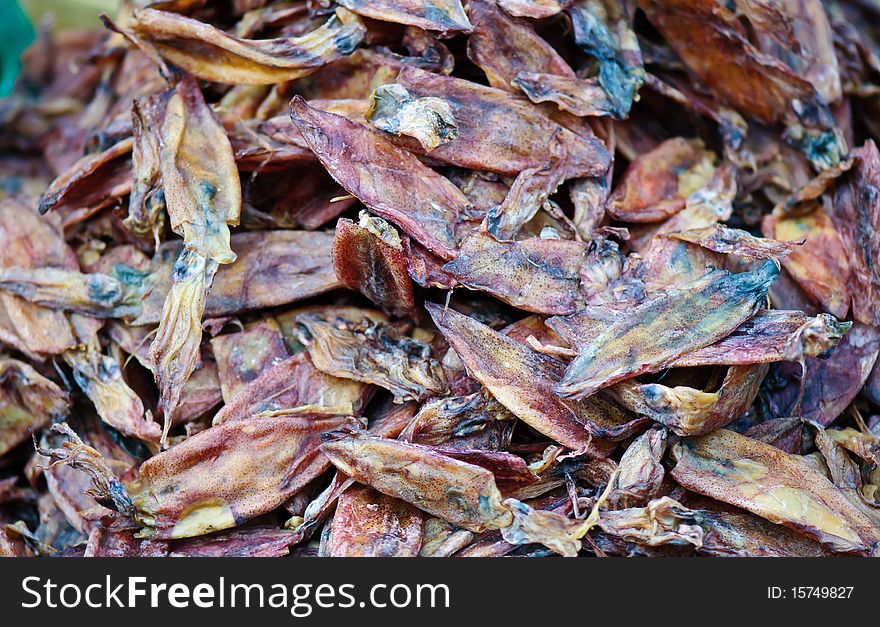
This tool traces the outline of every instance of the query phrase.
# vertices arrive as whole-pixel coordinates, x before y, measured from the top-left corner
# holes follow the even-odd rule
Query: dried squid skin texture
[[[467,16],[459,0],[340,0],[339,4],[358,14],[374,19],[413,26],[427,30],[452,34],[458,32],[470,32],[472,28]]]
[[[651,500],[645,507],[635,507],[625,509],[602,511],[597,522],[597,527],[607,534],[650,547],[660,546],[668,544],[703,546],[704,529],[698,524],[700,515],[667,496]]]
[[[512,413],[538,431],[567,447],[602,457],[607,456],[607,447],[594,439],[593,430],[600,437],[605,434],[599,425],[604,424],[611,430],[626,424],[626,418],[608,402],[598,398],[583,404],[568,404],[553,394],[552,387],[564,368],[562,364],[490,329],[476,321],[453,310],[426,302],[426,307],[433,320],[466,366],[470,375],[484,385],[494,397]]]
[[[28,364],[14,359],[4,358],[0,360],[0,456],[29,438],[32,430],[34,431],[66,416],[69,408],[69,400],[67,394],[52,381],[42,376]]]
[[[698,435],[714,431],[729,424],[743,415],[755,399],[768,368],[765,364],[735,366],[729,368],[720,388],[714,392],[706,392],[685,386],[668,387],[659,383],[640,384],[632,380],[616,384],[610,392],[622,405],[639,414],[647,415],[667,426],[678,435]]]
[[[423,526],[423,515],[421,511],[406,502],[364,486],[352,486],[341,495],[333,518],[329,555],[335,557],[417,557],[422,542]]]
[[[434,358],[432,346],[401,333],[387,323],[365,319],[350,321],[338,319],[325,321],[320,315],[307,313],[296,317],[295,322],[306,329],[309,354],[316,368],[330,375],[364,383],[374,384],[389,390],[397,402],[405,400],[424,400],[430,397],[444,394],[449,390],[440,363]]]
[[[61,267],[73,270],[78,266],[74,253],[65,242],[59,228],[43,218],[32,208],[16,199],[4,199],[0,204],[0,264],[4,268],[14,267],[37,269],[43,267]],[[0,338],[4,343],[35,359],[41,359],[45,356],[61,354],[77,344],[71,325],[64,313],[48,309],[28,302],[12,294],[0,293]]]
[[[359,45],[366,31],[361,19],[344,9],[340,9],[322,26],[303,36],[268,40],[247,40],[234,37],[210,25],[179,15],[147,8],[135,12],[132,24],[133,33],[155,48],[162,57],[193,75],[204,80],[222,83],[245,85],[269,85],[306,76],[324,65],[349,54]]]
[[[429,151],[458,137],[457,125],[448,103],[441,98],[432,97],[413,99],[401,85],[391,84],[379,86],[371,95],[369,106],[364,116],[373,126],[383,131],[398,135],[405,135],[416,138],[424,149]]]
[[[613,489],[608,498],[609,505],[614,509],[646,505],[659,491],[665,476],[665,470],[662,464],[667,445],[667,430],[656,425],[637,438],[624,453],[619,464],[619,470]]]
[[[0,290],[9,292],[40,306],[97,317],[130,317],[138,312],[143,276],[136,272],[130,272],[123,283],[117,276],[99,273],[84,274],[76,271],[56,268],[41,268],[31,269],[11,267],[0,270]]]
[[[183,236],[185,247],[219,264],[231,263],[236,257],[230,248],[228,227],[238,225],[241,208],[241,187],[231,145],[224,129],[205,101],[201,90],[193,77],[187,77],[181,81],[167,99],[161,130],[159,159],[161,168],[164,193],[172,230]]]
[[[97,525],[89,535],[88,542],[82,557],[166,557],[168,553],[168,543],[162,541],[146,540],[137,539],[132,531],[125,530],[121,531],[112,531]]]
[[[171,543],[169,557],[282,557],[289,554],[291,545],[295,542],[294,533],[288,530],[265,527],[253,527],[233,530],[223,533],[178,540]]]
[[[685,355],[674,363],[679,367],[710,365],[742,365],[783,361],[805,357],[827,357],[831,355],[844,336],[853,326],[851,322],[843,322],[828,314],[822,314],[812,317],[798,311],[775,309],[760,311],[752,318],[741,325],[730,335],[716,343]]]
[[[337,115],[320,111],[308,105],[300,96],[293,99],[291,117],[316,156],[335,180],[376,214],[396,225],[433,253],[445,259],[454,258],[457,244],[454,234],[455,223],[468,211],[469,201],[450,181],[419,162],[415,156],[396,146],[377,132]]]
[[[527,17],[535,19],[544,19],[558,14],[562,11],[571,3],[570,0],[498,0],[497,4],[501,7],[510,15],[516,17]]]
[[[774,447],[726,430],[720,430],[712,434],[683,440],[672,448],[677,463],[670,473],[678,483],[691,490],[748,510],[771,521],[788,526],[817,539],[834,551],[870,554],[880,545],[880,531],[875,522],[856,509],[830,481],[803,461],[800,456],[787,454]]]
[[[44,214],[51,210],[63,211],[80,214],[72,218],[76,221],[80,221],[130,192],[132,188],[132,177],[130,169],[130,157],[133,145],[132,138],[126,138],[103,151],[84,156],[67,171],[55,179],[41,197],[38,206],[40,214]]]
[[[174,281],[165,301],[158,330],[150,348],[150,358],[160,394],[165,420],[162,441],[166,441],[171,422],[171,416],[179,402],[182,389],[197,365],[202,335],[202,317],[204,312],[206,296],[217,269],[217,263],[204,258],[197,253],[185,250],[175,265]]]
[[[46,31],[23,57],[22,79],[0,106],[0,555],[112,557],[455,556],[817,556],[880,555],[880,153],[880,54],[869,0],[131,0],[99,30]]]
[[[833,202],[832,221],[853,254],[848,255],[851,269],[850,286],[852,298],[852,315],[856,321],[875,326],[880,325],[880,271],[877,267],[877,260],[880,255],[880,160],[880,154],[874,141],[868,140],[865,145],[851,153],[856,157],[854,167],[844,175],[844,181],[837,189]]]
[[[71,367],[73,379],[95,406],[96,410],[102,421],[116,429],[124,435],[136,438],[155,447],[158,443],[162,433],[161,427],[152,420],[152,416],[148,411],[145,416],[143,401],[129,386],[122,376],[122,369],[115,359],[100,352],[98,347],[88,346],[83,349],[75,349],[65,352],[63,356],[65,362]]]
[[[163,539],[193,537],[236,526],[249,519],[277,508],[306,484],[326,470],[330,463],[319,451],[321,433],[343,427],[351,422],[350,418],[339,416],[317,418],[306,417],[250,418],[229,422],[210,428],[151,458],[142,464],[135,479],[127,484],[126,488],[138,512],[137,518],[144,526],[141,536]]]
[[[823,426],[827,426],[836,420],[857,396],[877,361],[880,350],[880,328],[854,322],[852,327],[843,337],[834,352],[826,359],[806,358],[806,374],[803,378],[803,390],[799,413],[802,418],[818,422]],[[779,416],[792,415],[801,391],[801,368],[799,363],[786,364],[792,371],[788,387],[778,391],[779,399],[771,399]]]
[[[775,524],[747,512],[737,512],[701,510],[701,526],[705,531],[700,553],[712,556],[729,557],[826,557],[832,553],[817,541],[787,527]]]
[[[415,305],[412,284],[408,271],[407,257],[399,237],[392,227],[379,218],[362,217],[360,225],[344,218],[338,219],[333,247],[333,263],[336,274],[345,286],[359,291],[390,315],[401,317],[413,311]]]
[[[469,14],[475,30],[468,39],[468,57],[485,72],[489,85],[515,93],[519,90],[512,82],[521,73],[548,74],[575,79],[575,72],[554,49],[536,33],[533,27],[526,21],[513,19],[507,15],[492,0],[474,0],[469,3]]]
[[[780,259],[788,255],[804,242],[792,241],[785,242],[777,240],[756,237],[743,230],[730,228],[720,224],[715,224],[708,227],[692,229],[664,234],[665,236],[693,243],[713,251],[726,254],[732,254],[746,259],[755,260]]]
[[[568,10],[571,17],[576,43],[586,52],[596,58],[599,64],[598,82],[607,95],[611,110],[617,118],[626,118],[645,78],[645,72],[638,40],[632,29],[632,15],[634,2],[607,0],[576,0]]]
[[[336,289],[340,285],[333,269],[332,256],[333,234],[322,232],[277,230],[268,231],[239,232],[232,235],[231,242],[237,256],[235,263],[220,266],[205,304],[205,315],[213,317],[236,314],[288,304]],[[160,320],[165,295],[175,280],[175,265],[183,250],[180,241],[170,241],[161,247],[154,261],[151,277],[152,287],[142,302],[140,315],[132,324],[139,325],[157,324]]]
[[[659,222],[685,209],[687,197],[708,183],[715,171],[713,153],[705,148],[701,140],[676,137],[665,141],[650,151],[638,156],[624,173],[623,179],[608,199],[607,210],[610,215],[623,222],[644,223]]]
[[[582,525],[581,521],[571,519],[557,512],[533,509],[528,505],[510,497],[503,502],[509,508],[514,517],[514,522],[501,530],[502,537],[507,542],[513,544],[527,544],[538,543],[565,557],[576,557],[581,548],[580,538]]]
[[[828,105],[811,82],[774,57],[761,53],[747,38],[734,13],[712,0],[643,0],[640,5],[653,25],[658,29],[692,74],[706,85],[720,99],[765,125],[783,121],[789,126],[789,139],[800,147],[818,169],[833,167],[844,158],[847,151],[846,142],[837,128]]]
[[[599,332],[588,345],[581,349],[566,371],[565,377],[554,388],[563,398],[582,398],[620,380],[643,373],[657,371],[673,363],[685,353],[711,344],[730,334],[737,326],[753,315],[764,301],[770,284],[778,277],[779,269],[771,262],[767,262],[755,271],[732,275],[722,271],[713,271],[690,284],[679,292],[673,290],[633,308]]]
[[[167,99],[162,117],[159,158],[164,193],[172,230],[183,236],[184,248],[174,267],[172,285],[166,297],[157,333],[150,347],[150,356],[156,381],[160,389],[161,405],[165,417],[162,442],[166,441],[173,413],[180,399],[181,390],[197,365],[202,334],[201,323],[208,293],[219,264],[230,264],[237,258],[230,246],[229,226],[238,225],[241,208],[241,187],[231,145],[225,131],[207,104],[195,79],[188,76],[179,82]]]
[[[163,101],[167,97],[167,93],[151,96],[142,102],[135,100],[132,104],[133,138],[132,165],[134,178],[129,203],[128,215],[124,222],[133,231],[138,234],[150,233],[159,228],[163,219],[164,195],[159,189],[161,177],[159,134],[160,121],[158,118]]]
[[[555,135],[549,140],[551,159],[540,168],[530,168],[519,173],[502,203],[496,207],[490,208],[485,217],[482,229],[499,241],[513,240],[525,224],[532,220],[541,208],[545,206],[549,198],[564,180],[567,161],[559,135]]]
[[[219,383],[225,404],[229,403],[239,392],[262,373],[286,359],[290,355],[279,327],[273,318],[268,317],[246,327],[242,332],[224,334],[210,339],[211,349],[218,368]]]
[[[761,229],[766,236],[785,241],[807,241],[782,259],[782,265],[795,281],[822,306],[823,310],[839,318],[845,318],[850,308],[851,295],[849,281],[852,274],[849,246],[827,212],[821,206],[803,215],[786,216],[771,214],[764,216]]]
[[[612,105],[609,101],[606,93],[595,79],[586,80],[548,74],[528,73],[519,73],[511,83],[521,89],[531,101],[537,104],[547,102],[554,102],[561,110],[580,117],[597,117],[611,115]]]
[[[239,390],[214,416],[213,425],[244,419],[266,412],[282,412],[299,408],[319,413],[338,413],[344,415],[358,415],[371,392],[368,385],[328,375],[316,369],[309,358],[308,351],[296,354],[265,370]]]
[[[396,83],[403,86],[415,98],[434,96],[441,97],[448,102],[458,125],[459,137],[426,153],[415,141],[395,140],[414,152],[428,154],[431,158],[448,164],[476,170],[485,170],[514,176],[529,168],[542,167],[553,158],[552,149],[547,140],[556,133],[567,160],[565,172],[566,178],[604,175],[610,166],[611,156],[602,142],[591,133],[587,135],[573,132],[548,117],[542,110],[526,99],[513,97],[507,92],[460,79],[433,74],[414,67],[405,67],[398,76]]]
[[[586,250],[583,244],[574,241],[533,238],[509,242],[499,242],[489,234],[475,233],[463,240],[458,258],[443,266],[443,270],[449,273],[463,286],[488,293],[520,309],[548,315],[561,315],[574,313],[583,300],[580,290],[579,270],[584,262]]]
[[[450,396],[425,402],[399,435],[399,439],[420,444],[466,449],[473,448],[489,450],[503,450],[515,423],[514,416],[496,401],[478,392],[464,396]]]
[[[323,444],[321,449],[338,469],[356,480],[390,496],[399,498],[435,516],[474,532],[501,528],[511,522],[511,514],[501,503],[501,496],[491,472],[483,468],[436,453],[431,448],[373,436],[356,431]]]

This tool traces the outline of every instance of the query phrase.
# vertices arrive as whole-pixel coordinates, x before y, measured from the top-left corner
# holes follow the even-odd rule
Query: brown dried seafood
[[[18,86],[0,105],[0,555],[167,556],[499,556],[542,555],[880,556],[880,51],[877,3],[853,0],[324,0],[317,2],[125,2],[103,31],[46,31],[24,56]]]

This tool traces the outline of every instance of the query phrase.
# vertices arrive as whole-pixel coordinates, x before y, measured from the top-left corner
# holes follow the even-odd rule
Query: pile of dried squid
[[[875,0],[309,0],[171,0],[149,3],[130,0],[93,30],[55,32],[47,26],[27,54],[16,90],[0,110],[0,556],[662,556],[669,555],[770,556],[880,555],[880,182],[880,7]]]

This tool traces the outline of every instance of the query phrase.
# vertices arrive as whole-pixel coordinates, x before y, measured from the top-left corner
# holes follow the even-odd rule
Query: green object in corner
[[[16,79],[20,70],[20,54],[33,42],[35,35],[34,28],[16,0],[0,0],[0,39],[3,43],[0,47],[0,97],[4,97],[11,93]]]

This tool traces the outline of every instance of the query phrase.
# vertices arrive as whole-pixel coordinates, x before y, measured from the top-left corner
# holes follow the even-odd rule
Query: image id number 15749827
[[[767,589],[767,597],[771,599],[847,599],[851,598],[854,590],[854,586],[795,586],[786,588],[775,586],[769,586]]]

